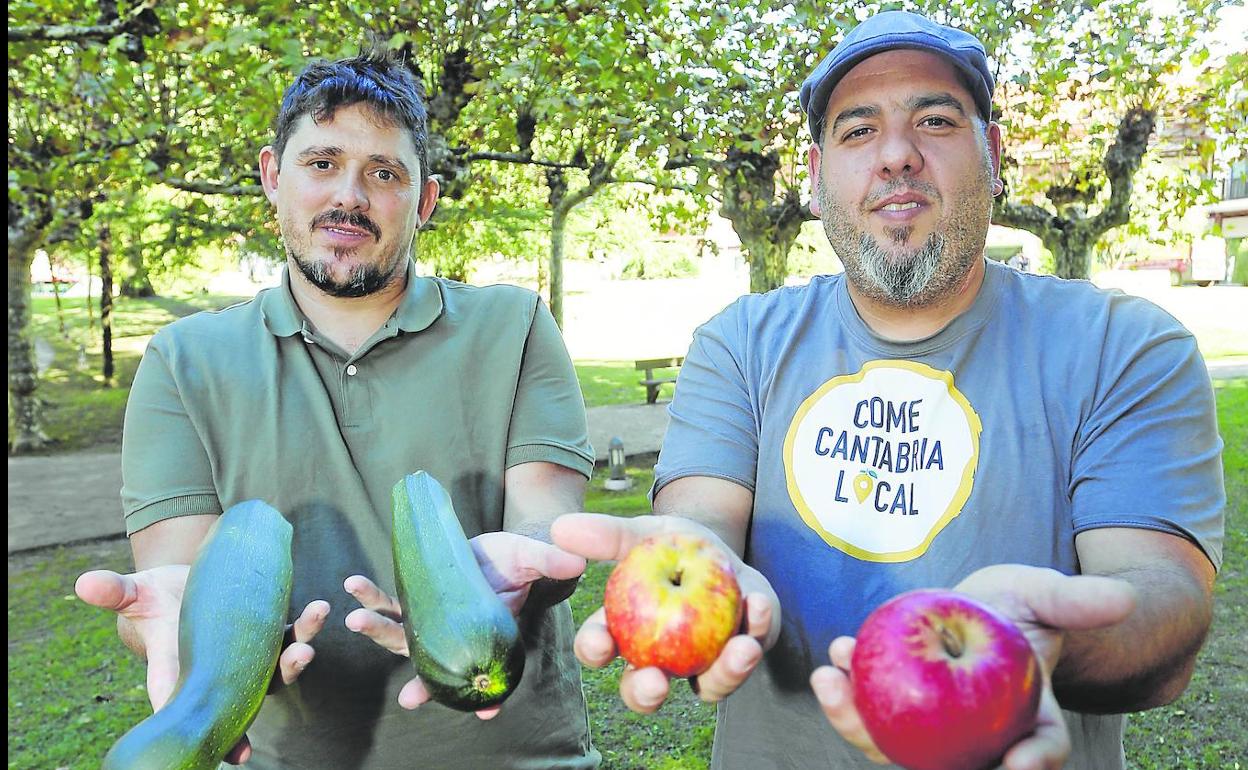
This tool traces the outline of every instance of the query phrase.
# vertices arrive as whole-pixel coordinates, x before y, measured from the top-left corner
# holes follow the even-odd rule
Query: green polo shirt
[[[584,768],[597,766],[600,755],[590,746],[586,708],[572,647],[573,627],[567,602],[521,621],[528,654],[521,684],[495,719],[485,722],[430,702],[413,713],[397,706],[398,689],[414,674],[410,663],[345,628],[344,616],[358,605],[341,587],[345,577],[359,572],[395,594],[390,539],[390,489],[404,475],[423,468],[447,487],[467,536],[503,529],[504,469],[525,462],[545,460],[589,475],[594,464],[576,375],[552,316],[534,293],[512,286],[477,287],[417,275],[409,262],[407,291],[393,316],[352,356],[313,330],[292,299],[288,278],[245,303],[181,319],[155,334],[138,369],[127,406],[123,444],[123,503],[128,533],[179,515],[214,513],[243,500],[260,497],[285,514],[295,528],[292,617],[313,599],[328,599],[332,613],[315,641],[316,659],[296,684],[269,696],[249,734],[255,751],[248,768]]]

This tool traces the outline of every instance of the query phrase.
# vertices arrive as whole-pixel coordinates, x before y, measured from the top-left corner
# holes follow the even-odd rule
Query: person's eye
[[[920,125],[935,128],[950,127],[954,125],[952,121],[942,116],[934,116],[925,117],[920,123]]]
[[[381,169],[377,172],[377,176],[380,180],[385,182],[394,181],[398,179],[397,175],[393,172],[387,169]]]
[[[864,126],[852,130],[846,133],[841,139],[845,141],[862,138],[868,135],[873,130],[869,127]]]
[[[332,165],[330,161],[326,160],[316,160],[312,161],[311,165],[318,170],[329,170]]]

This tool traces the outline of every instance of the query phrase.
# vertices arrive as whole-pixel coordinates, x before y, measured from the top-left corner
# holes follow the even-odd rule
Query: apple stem
[[[480,692],[484,692],[490,686],[491,682],[489,675],[485,674],[480,674],[473,678],[473,685],[474,689]]]
[[[683,569],[677,569],[673,574],[671,578],[672,584],[676,586],[680,586],[683,575]]]
[[[954,632],[947,626],[943,624],[939,626],[939,634],[946,652],[955,659],[960,657],[964,651],[962,642]]]

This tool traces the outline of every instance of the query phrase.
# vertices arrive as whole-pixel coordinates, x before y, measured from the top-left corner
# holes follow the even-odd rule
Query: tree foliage
[[[1074,5],[1010,43],[1024,52],[1012,65],[997,101],[1003,108],[1001,119],[1009,141],[1004,174],[1010,193],[997,204],[994,221],[1034,232],[1054,254],[1056,274],[1066,277],[1088,277],[1093,246],[1109,231],[1129,224],[1142,202],[1150,201],[1154,222],[1172,226],[1194,204],[1207,200],[1212,190],[1208,162],[1216,146],[1227,139],[1226,91],[1189,80],[1189,73],[1205,65],[1209,50],[1202,45],[1214,27],[1223,0],[1189,0],[1163,12],[1149,0],[1129,0],[1117,3]],[[1170,167],[1165,173],[1138,175],[1140,167],[1151,161],[1163,161]]]
[[[1150,0],[1103,3],[1057,0],[1002,4],[981,0],[833,3],[768,0],[521,0],[509,4],[468,0],[264,0],[243,4],[212,0],[172,4],[107,0],[19,0],[9,4],[9,391],[18,451],[42,446],[28,318],[29,270],[35,248],[96,268],[102,220],[106,216],[117,279],[127,293],[149,292],[153,278],[179,271],[207,246],[282,259],[283,253],[256,172],[256,153],[267,141],[283,88],[313,58],[340,59],[375,38],[399,52],[426,89],[430,115],[430,169],[442,183],[443,199],[415,253],[437,273],[467,279],[474,260],[499,255],[537,260],[556,316],[560,316],[565,239],[574,210],[611,189],[584,222],[615,205],[646,213],[660,229],[701,227],[712,209],[731,219],[750,264],[752,290],[763,291],[783,283],[799,227],[808,219],[807,130],[796,98],[801,81],[847,29],[878,9],[909,8],[978,31],[998,66],[1000,118],[1006,129],[1008,195],[998,201],[996,221],[1036,231],[1054,253],[1063,275],[1086,275],[1091,247],[1108,232],[1155,231],[1210,195],[1210,170],[1244,154],[1246,53],[1206,62],[1205,38],[1230,0],[1180,0],[1162,14]]]

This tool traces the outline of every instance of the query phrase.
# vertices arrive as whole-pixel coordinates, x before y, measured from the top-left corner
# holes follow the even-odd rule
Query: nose
[[[369,201],[366,189],[361,179],[356,174],[343,174],[339,183],[334,191],[334,207],[350,211],[354,210],[365,211],[369,209]]]
[[[885,180],[899,176],[914,175],[922,171],[924,164],[923,155],[914,138],[909,132],[893,131],[884,136],[879,144],[878,172]]]

